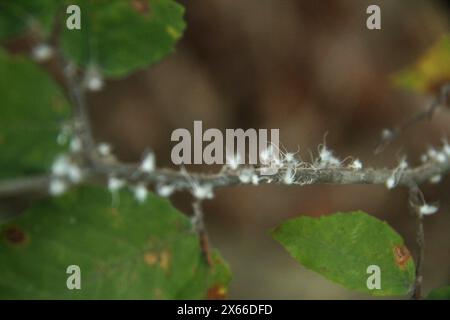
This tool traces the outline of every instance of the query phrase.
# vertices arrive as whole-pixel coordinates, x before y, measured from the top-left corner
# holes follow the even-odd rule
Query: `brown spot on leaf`
[[[7,242],[14,245],[21,245],[25,244],[27,240],[27,236],[24,232],[23,230],[16,226],[10,226],[4,230],[4,236]]]
[[[403,246],[394,246],[393,251],[396,263],[401,269],[404,269],[405,268],[407,263],[411,257],[409,250],[406,247],[406,246],[401,245]]]
[[[156,299],[163,299],[163,293],[161,289],[160,288],[156,288],[155,290],[154,288],[154,294]]]
[[[149,13],[149,4],[148,0],[130,0],[130,4],[133,9],[139,13],[146,15]]]
[[[167,251],[162,251],[160,255],[160,261],[159,263],[161,268],[166,271],[168,270],[170,266],[170,262],[171,256],[169,252]]]
[[[158,255],[152,252],[147,252],[146,254],[145,252],[144,259],[145,261],[148,265],[153,266],[158,260]]]
[[[226,299],[227,295],[227,289],[224,285],[220,284],[218,284],[208,289],[207,295],[207,299],[212,300],[221,300]]]

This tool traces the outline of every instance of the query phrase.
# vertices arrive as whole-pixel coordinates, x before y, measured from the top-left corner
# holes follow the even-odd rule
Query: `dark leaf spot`
[[[404,246],[395,246],[393,249],[393,251],[396,263],[401,269],[404,269],[407,263],[411,257],[409,250]]]
[[[226,299],[227,295],[227,289],[224,285],[220,284],[218,284],[208,289],[207,298],[210,300],[221,300]]]
[[[131,0],[130,3],[133,9],[139,13],[146,15],[149,13],[149,4],[147,0]]]
[[[4,232],[4,236],[8,243],[15,245],[20,245],[25,243],[27,239],[27,237],[25,233],[19,227],[15,226],[9,226]]]

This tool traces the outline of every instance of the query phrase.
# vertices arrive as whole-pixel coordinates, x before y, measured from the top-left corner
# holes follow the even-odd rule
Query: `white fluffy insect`
[[[150,152],[147,152],[142,161],[139,168],[142,172],[149,173],[153,172],[154,171],[156,166],[155,161],[155,157],[154,153]]]
[[[408,163],[404,157],[403,159],[401,159],[398,165],[393,171],[390,177],[387,179],[385,184],[388,189],[392,189],[397,186],[397,185],[401,178],[404,172],[408,167]]]
[[[97,146],[97,150],[101,156],[105,157],[111,155],[112,149],[111,145],[107,143],[101,143]]]
[[[92,65],[87,69],[84,80],[85,87],[89,90],[94,92],[96,91],[100,91],[104,86],[104,80],[102,75],[98,67]]]
[[[214,196],[212,186],[209,184],[199,185],[201,184],[194,184],[192,188],[192,195],[196,198],[200,200],[208,199],[212,199]]]
[[[61,178],[66,178],[73,183],[77,183],[81,182],[82,178],[82,171],[75,163],[71,162],[70,158],[65,155],[61,155],[56,158],[57,159],[53,162],[51,171],[53,176]]]
[[[67,191],[68,187],[67,183],[62,179],[58,178],[52,178],[49,185],[49,191],[50,195],[54,196],[58,196],[61,195]]]
[[[388,189],[393,189],[396,185],[396,180],[394,175],[392,175],[387,179],[385,184]]]
[[[282,182],[287,185],[290,185],[295,183],[296,174],[296,170],[295,167],[289,166],[285,171],[282,178]]]
[[[214,196],[213,190],[213,186],[212,185],[208,183],[204,183],[202,184],[194,178],[190,176],[187,172],[184,167],[181,167],[181,172],[185,177],[191,188],[191,194],[197,199],[201,200],[208,199],[212,199]]]
[[[156,188],[156,192],[159,196],[164,197],[168,197],[172,195],[175,190],[174,186],[170,185],[158,185]]]
[[[248,169],[243,169],[239,174],[239,179],[241,183],[246,184],[250,183],[254,174],[254,170],[252,169],[246,168]]]
[[[273,151],[273,146],[271,145],[261,151],[260,154],[260,161],[264,164],[269,164],[272,160],[274,152]]]
[[[381,133],[381,136],[383,140],[388,140],[392,138],[393,136],[393,132],[391,130],[387,129],[383,129]]]
[[[349,168],[356,170],[361,170],[363,167],[362,162],[358,159],[354,159],[356,160],[353,160],[351,164],[350,163]]]
[[[139,184],[133,188],[133,189],[134,196],[138,202],[143,203],[145,202],[148,196],[148,192],[147,187],[143,184]]]
[[[59,155],[53,163],[52,165],[51,172],[52,170],[52,175],[61,177],[67,175],[71,165],[69,159],[66,155]]]
[[[398,169],[401,170],[406,170],[408,167],[409,166],[408,163],[404,157],[400,162],[398,166]]]
[[[73,164],[71,164],[68,169],[67,175],[68,177],[71,182],[76,184],[81,182],[83,177],[81,169],[77,166]]]
[[[421,215],[431,215],[437,212],[438,210],[438,206],[435,205],[423,204],[419,209]]]
[[[432,159],[436,159],[437,155],[437,153],[436,149],[435,149],[431,147],[427,150],[427,155]]]
[[[436,175],[432,176],[429,180],[430,183],[435,184],[439,183],[442,179],[442,176],[438,174],[439,175]]]
[[[32,57],[35,61],[40,63],[45,62],[49,60],[53,57],[54,52],[53,48],[49,45],[45,43],[41,43],[36,46],[32,49],[31,55]]]
[[[227,164],[230,169],[235,170],[239,167],[241,160],[239,153],[234,155],[227,155]]]
[[[319,149],[319,166],[323,168],[326,167],[339,167],[341,163],[339,159],[333,155],[333,151],[327,148],[326,145],[322,145]]]
[[[81,140],[77,137],[75,137],[71,139],[70,144],[70,151],[76,153],[81,151],[82,149],[82,145]]]
[[[286,163],[296,165],[302,160],[297,159],[296,155],[300,152],[299,148],[296,152],[284,152],[283,155],[283,161]]]
[[[108,190],[113,193],[117,192],[118,191],[125,186],[126,183],[125,180],[112,176],[110,176],[108,180]]]
[[[440,163],[445,163],[447,160],[447,155],[443,152],[438,152],[436,158],[436,160]]]

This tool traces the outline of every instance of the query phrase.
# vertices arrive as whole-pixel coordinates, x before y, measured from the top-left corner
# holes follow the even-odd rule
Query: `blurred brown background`
[[[418,124],[377,157],[373,152],[383,128],[394,126],[427,104],[431,98],[393,88],[389,81],[389,75],[411,64],[449,28],[449,11],[444,2],[424,0],[409,1],[341,0],[304,1],[296,0],[190,0],[185,0],[187,30],[175,53],[157,65],[119,81],[108,82],[105,90],[90,97],[90,104],[97,140],[110,142],[123,160],[139,160],[144,149],[149,146],[157,152],[158,166],[170,166],[171,132],[178,127],[192,129],[194,120],[203,120],[204,128],[279,128],[281,142],[290,150],[301,148],[303,157],[308,157],[308,150],[315,151],[328,131],[327,143],[342,158],[350,155],[359,157],[366,166],[394,166],[400,154],[407,154],[410,164],[419,164],[418,157],[431,144],[437,145],[450,129],[450,114],[439,112],[431,122]],[[415,253],[414,221],[408,214],[406,190],[389,191],[383,186],[312,186],[288,188],[279,186],[224,188],[217,192],[214,200],[205,204],[208,231],[212,242],[230,264],[234,275],[229,298],[319,299],[368,298],[347,290],[300,266],[268,235],[268,231],[285,219],[301,214],[316,215],[360,209],[387,221],[403,235],[409,248]],[[450,279],[450,198],[450,180],[448,176],[440,185],[423,187],[428,201],[440,201],[440,212],[426,219],[425,226],[426,236],[425,293],[434,287],[448,284]],[[366,7],[376,3],[382,8],[382,31],[366,30]],[[190,211],[189,195],[178,195],[174,197],[174,204],[185,212]],[[192,167],[191,170],[214,171],[211,167]]]

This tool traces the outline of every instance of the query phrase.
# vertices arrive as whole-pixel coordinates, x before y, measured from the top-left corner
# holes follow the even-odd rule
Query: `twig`
[[[75,134],[81,141],[83,153],[87,162],[92,165],[94,163],[96,151],[88,113],[85,94],[85,89],[76,73],[75,66],[65,61],[64,57],[59,53],[59,58],[60,62],[63,66],[63,73],[69,98],[74,109],[75,121]]]
[[[423,271],[423,267],[425,251],[425,237],[423,223],[423,217],[419,209],[419,208],[424,201],[423,199],[423,195],[417,186],[411,186],[409,193],[409,199],[410,209],[412,213],[415,217],[416,223],[416,241],[418,248],[418,254],[416,264],[416,278],[413,291],[412,298],[418,300],[422,299],[422,291]]]
[[[206,261],[208,265],[212,265],[212,260],[209,243],[209,239],[207,235],[206,230],[204,223],[204,219],[202,207],[202,201],[197,199],[193,203],[193,213],[192,222],[195,229],[199,237],[201,251],[204,256]]]
[[[42,192],[43,193],[47,193],[49,183],[50,179],[48,176],[37,176],[31,177],[20,178],[2,181],[0,184],[0,197],[7,197],[25,194]]]
[[[421,121],[426,120],[430,120],[433,116],[437,109],[441,106],[445,106],[448,102],[448,98],[450,91],[450,84],[446,84],[441,87],[439,94],[434,99],[428,107],[423,110],[416,113],[404,123],[390,130],[384,131],[381,141],[375,151],[376,154],[381,153],[385,148],[388,145],[398,138],[398,136],[406,130],[411,126]]]

